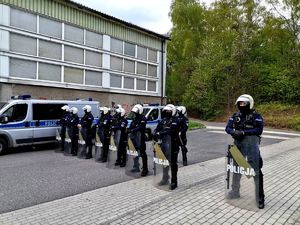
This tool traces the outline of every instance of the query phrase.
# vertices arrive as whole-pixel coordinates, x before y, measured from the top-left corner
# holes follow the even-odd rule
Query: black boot
[[[177,179],[176,181],[172,181],[169,188],[171,190],[173,190],[177,188]]]
[[[144,176],[142,177],[147,176],[148,172],[149,174],[148,168],[143,168],[142,173],[141,171],[141,176]]]

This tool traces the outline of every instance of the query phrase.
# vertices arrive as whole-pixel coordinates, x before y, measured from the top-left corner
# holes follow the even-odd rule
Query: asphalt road
[[[106,168],[106,164],[96,162],[92,159],[86,160],[70,156],[65,156],[60,153],[55,153],[53,149],[46,149],[43,147],[36,150],[29,148],[23,148],[15,150],[11,154],[5,155],[0,157],[0,213],[6,212],[66,197],[103,187],[133,179],[132,177],[125,175],[124,168],[112,169]],[[226,155],[227,144],[233,143],[231,137],[227,135],[220,129],[204,129],[192,131],[188,133],[188,158],[189,164],[196,163],[224,156]],[[264,146],[282,141],[283,139],[264,138],[261,145]],[[147,149],[148,154],[153,155],[150,142]],[[149,169],[152,169],[152,162],[149,158]],[[181,166],[181,153],[179,156],[179,163]]]

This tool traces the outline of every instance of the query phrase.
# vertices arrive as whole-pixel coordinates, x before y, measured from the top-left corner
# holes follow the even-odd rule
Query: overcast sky
[[[172,24],[168,15],[170,10],[171,0],[73,0],[81,4],[89,7],[106,14],[113,16],[117,18],[134,24],[144,28],[155,32],[160,34],[164,34],[168,32],[171,28]],[[201,0],[201,2],[210,2],[214,0]]]

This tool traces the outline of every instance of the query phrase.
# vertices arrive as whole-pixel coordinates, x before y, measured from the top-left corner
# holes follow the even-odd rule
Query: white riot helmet
[[[137,113],[141,115],[143,113],[143,109],[142,105],[138,104],[136,104],[132,109],[131,111],[135,113]]]
[[[103,112],[103,113],[105,116],[108,112],[109,111],[107,107],[99,107],[99,110]]]
[[[91,106],[89,105],[85,105],[82,109],[87,112],[91,112]]]
[[[65,105],[61,107],[61,109],[68,112],[69,110],[69,106],[67,105]]]
[[[249,102],[250,108],[251,109],[253,109],[254,103],[254,101],[251,95],[246,94],[242,94],[244,95],[239,96],[235,103],[237,106],[238,102]]]
[[[179,106],[177,109],[178,112],[184,115],[186,112],[186,107],[184,106]]]
[[[78,109],[76,107],[72,107],[70,110],[70,112],[74,113],[72,114],[77,114],[78,113]]]
[[[125,109],[121,108],[118,109],[121,116],[122,117],[126,116],[125,115]]]
[[[119,104],[118,104],[114,106],[116,109],[122,108],[123,107]]]
[[[163,111],[170,111],[172,116],[175,116],[176,114],[176,108],[173,104],[170,104],[166,105],[163,109]]]

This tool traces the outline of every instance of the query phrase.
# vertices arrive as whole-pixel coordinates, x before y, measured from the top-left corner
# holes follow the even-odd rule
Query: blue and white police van
[[[30,95],[24,95],[20,96],[16,96],[6,103],[1,105],[0,114],[0,155],[5,153],[9,148],[27,145],[32,145],[50,143],[56,141],[56,130],[60,127],[56,124],[62,116],[62,111],[61,107],[65,105],[78,108],[78,116],[81,117],[85,114],[81,108],[85,105],[91,105],[92,109],[92,113],[94,116],[99,118],[99,102],[97,101],[78,100],[74,101],[62,100],[47,100],[31,99]]]
[[[165,106],[161,106],[158,104],[143,104],[143,114],[147,119],[146,132],[146,136],[148,141],[152,139],[152,135],[155,129],[162,118],[162,111]],[[131,111],[127,117],[128,123],[128,127],[129,127],[133,117],[133,113]]]

